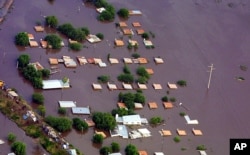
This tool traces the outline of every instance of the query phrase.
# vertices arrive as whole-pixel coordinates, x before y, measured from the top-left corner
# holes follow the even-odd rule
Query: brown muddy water
[[[139,47],[137,51],[141,56],[149,59],[151,63],[144,65],[154,69],[155,73],[151,78],[149,82],[149,89],[144,91],[148,102],[153,101],[158,102],[158,109],[151,110],[146,106],[142,109],[135,112],[149,119],[154,116],[161,116],[166,120],[166,126],[148,127],[153,136],[139,140],[126,140],[119,138],[107,138],[101,146],[108,146],[114,141],[121,144],[122,153],[127,144],[132,143],[140,150],[146,150],[150,155],[157,151],[162,151],[166,154],[199,154],[195,149],[197,145],[203,144],[208,148],[207,153],[211,155],[229,155],[229,138],[250,138],[250,133],[248,119],[250,106],[248,102],[248,95],[250,91],[249,70],[241,71],[240,65],[250,66],[250,46],[249,42],[250,36],[250,2],[246,0],[160,0],[156,1],[146,0],[142,1],[138,0],[129,1],[109,0],[117,9],[124,7],[131,9],[140,9],[144,15],[130,17],[127,22],[132,29],[131,23],[137,21],[141,22],[143,28],[147,31],[152,31],[156,37],[152,40],[155,45],[155,49],[149,50],[144,47],[141,38],[136,35],[132,37],[139,41]],[[82,4],[82,0],[57,0],[52,4],[46,1],[37,1],[19,0],[14,2],[14,8],[0,27],[1,31],[0,53],[1,57],[0,79],[4,80],[9,86],[17,89],[20,95],[31,103],[31,94],[35,91],[30,84],[21,77],[16,69],[16,58],[23,53],[31,54],[31,61],[38,61],[49,69],[48,58],[52,57],[59,58],[65,55],[75,57],[79,55],[87,57],[101,57],[106,63],[107,53],[116,58],[130,57],[133,52],[129,52],[126,47],[114,48],[109,43],[113,44],[113,40],[120,37],[114,23],[120,21],[117,17],[113,23],[101,23],[96,20],[97,14],[93,8]],[[64,90],[55,90],[41,91],[46,98],[45,103],[48,115],[57,115],[58,100],[72,100],[77,102],[77,106],[90,106],[93,111],[109,112],[116,107],[118,91],[109,92],[103,84],[104,90],[97,92],[92,90],[91,83],[96,82],[97,76],[105,74],[109,75],[113,81],[120,85],[116,78],[122,71],[123,63],[101,68],[92,65],[80,66],[74,69],[66,69],[63,65],[59,65],[62,72],[51,76],[51,80],[65,76],[70,77],[72,88]],[[68,22],[72,23],[75,27],[87,26],[93,34],[100,32],[104,34],[105,40],[95,46],[85,43],[88,47],[79,52],[72,52],[65,47],[58,51],[49,51],[39,48],[18,49],[13,43],[15,35],[21,31],[26,31],[34,34],[37,41],[46,35],[46,33],[35,33],[33,27],[37,21],[44,21],[43,16],[52,15],[57,16],[61,24]],[[86,133],[77,133],[73,130],[65,135],[66,139],[86,155],[99,154],[99,148],[92,145],[91,140],[94,131],[91,127]],[[181,79],[188,81],[188,86],[171,92],[168,96],[177,98],[176,106],[181,102],[188,110],[181,107],[176,107],[171,110],[164,110],[161,104],[161,99],[168,90],[166,86],[167,82],[174,82]],[[17,129],[10,126],[1,124],[13,124],[0,115],[1,130],[14,132],[21,138],[23,134]],[[186,112],[192,118],[199,120],[199,125],[186,125],[184,119],[178,115],[182,111]],[[173,140],[177,128],[186,130],[189,136],[181,137],[181,142],[176,144]],[[212,75],[210,89],[206,90],[209,76],[208,67],[213,62],[215,69]],[[173,136],[162,138],[158,132],[162,129],[172,130]],[[204,135],[200,137],[193,136],[191,132],[192,128],[202,129]],[[166,63],[160,65],[153,64],[153,57],[161,56]],[[28,147],[28,154],[34,154],[32,149],[35,144],[26,136]],[[150,85],[153,83],[159,83],[163,85],[163,90],[155,91]],[[0,150],[6,154],[10,149],[9,145],[0,146]],[[133,64],[128,66],[134,74],[138,65]],[[245,77],[245,81],[237,81],[235,77]],[[6,132],[1,132],[0,139],[6,137]],[[68,116],[74,117],[69,110]],[[48,34],[53,31],[47,29]],[[188,149],[181,152],[181,148]],[[125,36],[124,41],[129,39]],[[86,118],[84,115],[79,118]]]

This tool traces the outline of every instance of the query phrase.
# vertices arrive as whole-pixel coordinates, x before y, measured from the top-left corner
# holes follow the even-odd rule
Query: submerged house
[[[116,122],[119,123],[123,124],[124,125],[137,125],[148,124],[148,122],[146,118],[141,118],[140,115],[127,115],[120,117],[117,115],[116,116]]]

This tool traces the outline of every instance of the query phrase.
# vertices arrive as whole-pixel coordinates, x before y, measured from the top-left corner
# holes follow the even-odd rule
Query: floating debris
[[[244,65],[240,65],[240,69],[243,71],[247,71],[248,67]]]
[[[242,77],[237,77],[235,78],[239,81],[244,81],[246,79]]]

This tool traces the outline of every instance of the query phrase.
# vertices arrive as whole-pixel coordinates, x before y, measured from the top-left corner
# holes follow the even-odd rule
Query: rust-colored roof
[[[29,33],[27,34],[29,39],[34,39],[34,35]]]
[[[154,109],[158,108],[158,106],[156,102],[149,102],[148,104],[150,109]]]
[[[42,48],[47,48],[48,44],[48,42],[43,40],[40,40],[40,45],[41,43]]]
[[[132,35],[132,30],[127,28],[123,28],[125,29],[122,29],[122,31],[124,35]]]
[[[122,27],[127,27],[128,25],[127,26],[126,22],[119,22],[119,26]]]
[[[85,119],[85,121],[88,125],[90,127],[94,127],[95,125],[95,123],[91,120],[89,120]]]
[[[144,29],[137,29],[136,31],[138,35],[140,35],[144,33],[145,32]]]
[[[155,74],[154,73],[153,69],[149,68],[146,69],[146,70],[148,74],[153,75],[151,74]]]
[[[183,136],[187,135],[186,131],[185,130],[181,130],[177,129],[177,133],[179,136]]]
[[[121,102],[118,102],[117,105],[119,108],[127,108],[125,104]]]
[[[145,58],[138,58],[139,63],[142,64],[147,64],[148,62],[149,61]]]
[[[58,59],[54,58],[49,58],[49,62],[51,65],[55,65],[58,64]]]
[[[164,108],[169,109],[173,108],[173,104],[170,102],[163,102],[163,104]]]
[[[144,150],[140,150],[142,151],[138,151],[139,155],[148,155],[148,153]]]
[[[124,46],[124,44],[123,40],[121,40],[115,39],[115,45],[118,46]]]
[[[138,22],[134,22],[132,23],[133,27],[141,27],[141,24]]]
[[[195,136],[199,136],[203,135],[202,131],[197,129],[194,129],[193,127],[192,131]]]
[[[163,128],[160,132],[162,136],[168,136],[172,135],[171,131],[169,130],[163,130]]]
[[[33,47],[38,47],[39,46],[37,42],[38,41],[29,41],[30,46]]]

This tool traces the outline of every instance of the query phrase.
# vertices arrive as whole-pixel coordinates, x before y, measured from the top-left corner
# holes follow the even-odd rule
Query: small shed
[[[163,129],[159,131],[162,137],[163,136],[171,136],[172,134],[170,130],[163,130]]]
[[[119,26],[122,27],[127,27],[128,26],[126,22],[119,22]]]
[[[94,90],[102,90],[102,88],[101,84],[93,83],[92,82],[92,86]]]
[[[139,155],[148,155],[147,151],[143,150],[140,150],[138,151]]]
[[[30,40],[34,39],[34,35],[30,33],[27,34],[29,39]]]
[[[137,82],[138,88],[143,90],[147,89],[147,85],[146,84],[142,84],[138,83]]]
[[[162,58],[154,58],[155,63],[158,64],[163,64],[164,62]]]
[[[34,41],[30,40],[29,43],[31,47],[38,47],[39,46],[37,41]]]
[[[78,114],[85,115],[90,115],[90,110],[89,106],[87,107],[72,107],[72,112],[73,114],[77,114],[80,115]]]
[[[193,127],[192,131],[195,136],[202,136],[203,134],[201,130],[195,129]]]
[[[63,108],[69,108],[76,107],[76,102],[72,101],[58,101],[60,107]]]
[[[118,64],[119,62],[119,60],[115,58],[109,58],[109,62],[112,64]]]
[[[37,32],[43,32],[44,31],[44,27],[40,26],[34,26],[34,30]]]
[[[122,83],[124,89],[130,90],[134,89],[133,88],[131,84]]]
[[[12,99],[16,98],[17,96],[18,98],[18,94],[14,91],[8,91],[8,96]]]
[[[200,155],[207,155],[206,151],[204,150],[199,150]]]
[[[138,129],[138,130],[142,136],[143,137],[150,137],[151,136],[151,132],[146,128],[140,128],[142,129]]]
[[[163,88],[162,87],[161,84],[159,84],[153,83],[153,87],[155,90],[159,90]]]
[[[133,22],[132,25],[134,27],[141,27],[141,24],[138,22]]]
[[[163,102],[163,105],[165,109],[172,109],[173,108],[173,104],[170,102]]]
[[[41,39],[40,42],[41,47],[43,48],[47,48],[48,46],[48,42],[44,40]]]
[[[177,128],[177,134],[180,136],[186,136],[187,134],[185,130],[181,130]]]
[[[172,84],[168,82],[168,84],[167,84],[170,89],[177,89],[178,88],[176,84]]]
[[[99,67],[103,68],[108,66],[107,65],[105,62],[100,62],[98,63]]]
[[[83,56],[77,56],[77,59],[80,65],[84,65],[88,63],[87,59]]]
[[[135,109],[142,109],[143,107],[142,103],[134,103]]]
[[[134,34],[132,29],[127,28],[123,28],[122,31],[124,35],[133,35]]]
[[[144,39],[143,42],[145,46],[153,46],[153,45],[152,41]]]
[[[117,105],[119,108],[123,108],[127,109],[126,105],[124,104],[126,103],[118,102]]]
[[[136,29],[136,33],[139,35],[143,35],[141,34],[145,33],[145,30],[140,28],[141,29]]]
[[[152,75],[153,73],[154,75],[154,72],[152,68],[147,68],[146,70],[148,74]]]
[[[115,42],[115,46],[121,47],[119,46],[124,46],[124,41],[123,40],[115,39],[114,44]]]
[[[124,63],[127,64],[132,64],[133,62],[131,58],[123,58]]]
[[[116,84],[113,84],[108,82],[108,84],[107,85],[109,90],[117,90],[117,88]]]
[[[145,58],[138,58],[139,65],[140,64],[147,64],[148,62],[149,61]]]
[[[50,65],[57,65],[58,63],[58,59],[56,58],[49,58],[49,61]]]
[[[150,109],[157,109],[158,107],[157,103],[155,102],[149,102],[148,105]]]
[[[139,10],[129,10],[129,15],[142,15],[142,12]]]
[[[94,127],[95,125],[94,121],[90,119],[84,119],[84,120],[88,125],[90,127]]]

